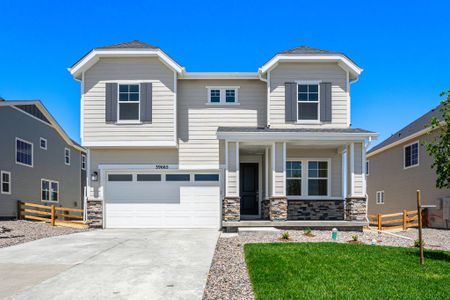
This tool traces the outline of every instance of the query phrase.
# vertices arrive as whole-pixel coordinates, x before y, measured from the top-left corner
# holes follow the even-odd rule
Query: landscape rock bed
[[[22,220],[16,220],[14,221],[0,221],[0,248],[6,247],[31,241],[48,237],[63,235],[84,231],[86,231],[82,229],[77,229],[66,227],[56,226],[52,226],[49,224],[39,222],[35,222]]]
[[[210,270],[204,294],[203,299],[238,299],[242,300],[251,299],[255,299],[248,274],[244,256],[243,246],[247,243],[278,243],[301,242],[332,242],[331,235],[331,231],[312,231],[313,237],[305,236],[304,231],[298,230],[288,230],[290,241],[285,241],[280,239],[282,230],[279,235],[271,233],[267,234],[260,233],[241,235],[236,234],[222,233],[217,243],[216,249]],[[376,231],[352,232],[338,232],[336,242],[341,243],[347,243],[353,240],[351,236],[358,235],[358,241],[365,244],[371,244],[374,239],[377,241],[377,245],[404,247],[412,247],[418,234],[416,229],[408,229],[410,230],[393,233],[395,234],[411,238],[412,239],[405,239],[388,234],[379,235]],[[426,248],[430,249],[450,251],[450,230],[424,229],[423,234]]]

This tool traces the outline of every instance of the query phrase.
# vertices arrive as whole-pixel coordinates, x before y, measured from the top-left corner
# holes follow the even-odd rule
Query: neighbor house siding
[[[84,74],[84,92],[83,143],[87,144],[98,142],[130,142],[130,146],[134,142],[174,142],[174,114],[175,90],[174,73],[157,58],[102,58]],[[129,125],[106,124],[105,119],[105,82],[141,81],[152,83],[152,122],[148,124]]]
[[[218,126],[244,126],[248,127],[265,126],[266,122],[266,84],[260,81],[254,80],[223,80],[219,81],[215,80],[180,80],[178,83],[178,126],[179,148],[179,158],[180,168],[188,168],[194,166],[206,166],[218,168],[220,163],[224,163],[224,156],[218,152],[224,152],[224,143],[220,143],[216,135]],[[207,86],[239,86],[238,97],[239,105],[225,105],[208,104],[208,93]]]
[[[285,122],[285,82],[294,82],[300,80],[306,81],[310,80],[314,81],[331,82],[332,86],[332,122],[323,124],[320,127],[348,127],[348,111],[349,99],[347,87],[347,73],[335,63],[289,63],[281,63],[270,72],[270,123],[272,128],[292,128],[300,126],[292,122]],[[304,126],[318,126],[316,125],[301,125]]]

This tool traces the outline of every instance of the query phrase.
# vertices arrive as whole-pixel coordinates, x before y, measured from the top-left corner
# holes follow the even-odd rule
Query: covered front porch
[[[222,226],[226,228],[231,227],[263,226],[286,227],[361,227],[367,224],[367,209],[365,176],[364,172],[367,141],[377,134],[357,129],[280,129],[258,128],[219,128],[217,136],[224,142],[225,170],[225,195],[223,199],[223,215]]]

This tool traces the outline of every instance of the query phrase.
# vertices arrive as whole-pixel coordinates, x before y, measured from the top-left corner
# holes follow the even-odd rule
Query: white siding
[[[347,73],[335,63],[280,63],[277,67],[270,72],[270,122],[272,128],[291,128],[300,126],[304,127],[307,126],[312,127],[316,126],[327,127],[347,127],[347,120],[349,98],[347,92]],[[299,125],[285,122],[285,83],[297,81],[298,80],[315,80],[332,83],[332,123],[319,125]]]
[[[235,142],[229,142],[228,145],[228,163],[227,161],[228,167],[228,177],[227,186],[226,188],[227,192],[226,192],[228,196],[233,196],[237,195],[238,189],[237,187],[238,183],[237,162],[238,164],[237,159],[238,159],[236,155],[237,151],[236,152],[237,143]]]
[[[365,194],[363,182],[365,176],[363,171],[362,156],[362,149],[363,145],[360,143],[355,143],[354,150],[355,151],[354,158],[355,165],[354,166],[354,193],[357,195],[363,195]]]
[[[174,103],[175,99],[174,88],[174,72],[169,69],[161,62],[156,58],[102,58],[91,68],[84,74],[84,111],[83,136],[83,143],[102,142],[122,142],[126,141],[133,142],[167,142],[174,141]],[[152,82],[153,105],[152,103],[152,124],[127,125],[105,124],[105,82],[110,81],[128,81],[126,80]]]
[[[274,149],[275,157],[274,155],[275,160],[274,179],[274,192],[276,196],[283,195],[281,196],[285,195],[285,180],[284,176],[285,166],[283,158],[284,154],[283,149],[283,143],[276,142],[275,145]]]

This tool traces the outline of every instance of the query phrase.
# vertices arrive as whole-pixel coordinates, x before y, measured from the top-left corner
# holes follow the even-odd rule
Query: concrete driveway
[[[98,230],[44,239],[0,249],[0,298],[25,299],[201,299],[219,232],[215,230]]]

